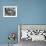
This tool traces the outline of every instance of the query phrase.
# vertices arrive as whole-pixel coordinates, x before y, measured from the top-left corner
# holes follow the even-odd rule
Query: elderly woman
[[[14,8],[5,8],[5,14],[9,16],[14,16],[15,15],[15,11]]]

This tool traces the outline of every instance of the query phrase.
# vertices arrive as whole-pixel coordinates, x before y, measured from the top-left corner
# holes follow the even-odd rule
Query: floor
[[[32,42],[31,40],[25,41],[26,40],[21,40],[19,44],[20,45],[16,44],[12,45],[15,46],[46,46],[46,42],[44,41],[45,42],[41,41],[36,41]],[[0,44],[0,46],[9,46],[6,44]],[[11,46],[11,45],[10,44],[10,46]]]
[[[0,44],[0,46],[8,46],[8,44]],[[13,44],[15,45],[9,45],[12,46],[18,46],[18,44]]]
[[[31,40],[26,41],[22,40],[21,39],[20,46],[46,46],[46,42],[44,41],[36,41],[32,42]]]

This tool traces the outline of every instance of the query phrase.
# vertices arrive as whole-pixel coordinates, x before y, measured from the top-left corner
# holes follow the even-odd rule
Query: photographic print
[[[3,6],[3,17],[17,17],[17,6]]]

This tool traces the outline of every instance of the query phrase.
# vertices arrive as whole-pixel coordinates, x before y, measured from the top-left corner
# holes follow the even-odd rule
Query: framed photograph
[[[17,17],[17,6],[3,6],[3,17]]]

